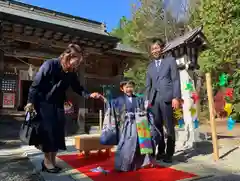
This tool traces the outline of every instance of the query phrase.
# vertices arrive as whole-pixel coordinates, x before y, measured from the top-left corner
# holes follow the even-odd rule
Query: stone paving
[[[0,161],[0,180],[3,181],[44,181],[44,180],[40,175],[38,172],[36,172],[32,164],[26,156],[23,156],[23,153],[21,149],[16,151],[17,150],[13,151],[8,149],[6,150],[2,149],[5,147],[1,145],[0,150],[1,148]]]
[[[18,139],[18,134],[20,126],[20,123],[15,120],[11,118],[1,117],[0,120],[0,180],[3,181],[44,181],[43,177],[40,176],[40,175],[35,169],[33,165],[26,156],[21,148],[21,143]]]
[[[92,181],[91,179],[75,170],[59,159],[58,161],[60,165],[65,168],[62,173],[56,174],[51,174],[40,172],[40,166],[43,156],[38,150],[33,147],[25,146],[21,146],[20,142],[18,139],[18,134],[20,122],[16,120],[13,121],[1,118],[0,121],[0,180],[3,181],[73,181]],[[240,161],[238,161],[240,153],[239,144],[240,146],[240,134],[237,129],[231,132],[226,132],[226,124],[218,124],[219,143],[220,155],[223,158],[216,162],[213,161],[212,152],[212,146],[210,140],[207,140],[196,145],[194,149],[189,149],[182,152],[177,152],[174,161],[171,165],[162,163],[159,164],[171,167],[176,169],[193,173],[194,173],[200,177],[189,180],[212,181],[240,181]],[[66,140],[68,148],[68,152],[62,152],[59,154],[66,154],[77,153],[73,146],[73,138],[69,136]],[[202,126],[200,130],[204,132],[210,132],[209,126],[208,125]]]
[[[238,177],[240,173],[240,161],[232,161],[240,155],[240,148],[236,145],[230,144],[228,145],[220,143],[219,147],[220,149],[220,154],[223,158],[216,162],[214,162],[211,154],[212,150],[210,142],[203,142],[198,145],[192,150],[188,150],[183,153],[183,152],[176,153],[175,160],[172,164],[166,164],[161,162],[160,164],[163,166],[171,167],[175,169],[193,173],[199,176],[191,180],[207,181],[212,179],[221,181],[223,180],[229,181],[233,180],[238,181],[240,177]],[[46,180],[57,181],[92,181],[91,179],[73,169],[61,160],[58,160],[59,164],[65,168],[63,172],[57,175],[42,173],[41,174]],[[40,163],[42,159],[42,155],[39,151],[32,147],[23,147],[23,148],[38,171],[40,168]],[[68,154],[77,153],[73,146],[73,140],[70,136],[66,140],[69,151],[60,153],[61,154]],[[229,178],[230,180],[225,180]]]

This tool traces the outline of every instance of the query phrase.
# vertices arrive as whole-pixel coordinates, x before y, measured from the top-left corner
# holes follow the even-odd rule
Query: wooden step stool
[[[75,136],[75,148],[81,152],[79,153],[84,153],[86,157],[88,157],[91,151],[98,151],[99,155],[101,152],[101,150],[105,150],[107,155],[111,156],[111,149],[114,147],[112,146],[101,145],[100,142],[100,134],[85,134],[81,135]]]

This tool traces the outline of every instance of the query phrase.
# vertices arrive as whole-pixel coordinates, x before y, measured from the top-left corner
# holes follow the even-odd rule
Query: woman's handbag
[[[105,114],[103,123],[103,127],[100,138],[100,143],[103,145],[117,145],[119,141],[119,129],[116,114],[113,107],[112,106],[110,102],[109,105],[109,106]]]
[[[20,138],[21,141],[26,144],[32,146],[30,145],[35,145],[35,146],[39,144],[38,130],[39,124],[38,120],[37,119],[37,114],[33,112],[27,112],[25,118],[24,122],[21,126],[19,134]]]

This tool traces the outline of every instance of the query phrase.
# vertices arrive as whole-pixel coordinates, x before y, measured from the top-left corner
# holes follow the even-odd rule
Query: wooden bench
[[[81,152],[79,153],[85,153],[83,154],[87,157],[89,156],[91,151],[98,151],[98,154],[101,154],[102,150],[105,150],[105,153],[109,156],[111,156],[111,149],[114,147],[112,146],[101,145],[100,142],[100,134],[82,134],[84,135],[75,136],[75,148]]]

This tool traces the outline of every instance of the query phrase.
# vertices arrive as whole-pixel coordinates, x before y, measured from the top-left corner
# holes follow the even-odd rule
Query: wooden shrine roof
[[[10,0],[0,0],[0,21],[2,26],[8,37],[12,37],[11,33],[14,32],[18,34],[13,37],[19,37],[18,41],[21,41],[20,37],[21,38],[26,41],[31,41],[29,36],[43,37],[50,41],[57,41],[63,47],[69,43],[72,42],[83,44],[87,46],[92,46],[96,48],[102,48],[108,50],[133,54],[142,54],[138,50],[118,43],[121,40],[118,38],[110,35],[106,32],[106,28],[103,23],[67,14],[23,3],[18,1]],[[48,43],[44,40],[43,44]],[[58,41],[61,40],[62,43]],[[25,37],[21,36],[24,35]]]
[[[164,49],[164,52],[162,53],[166,53],[173,50],[178,48],[185,44],[187,44],[192,41],[192,40],[198,36],[201,36],[204,41],[206,41],[204,36],[202,32],[203,27],[199,27],[197,28],[196,28],[191,31],[190,31],[183,35],[178,37],[171,41],[167,43]]]
[[[21,21],[20,17],[24,19],[24,20],[26,24],[28,20],[33,20],[39,23],[39,21],[45,23],[56,25],[83,31],[94,33],[101,35],[105,35],[108,36],[108,35],[104,28],[102,23],[100,22],[95,21],[63,13],[35,6],[17,1],[11,0],[0,0],[0,10],[1,14],[11,16],[8,18],[14,18],[18,17],[20,21]]]
[[[114,50],[126,52],[129,52],[137,54],[142,54],[144,53],[139,50],[135,48],[125,44],[118,43],[115,49]]]

